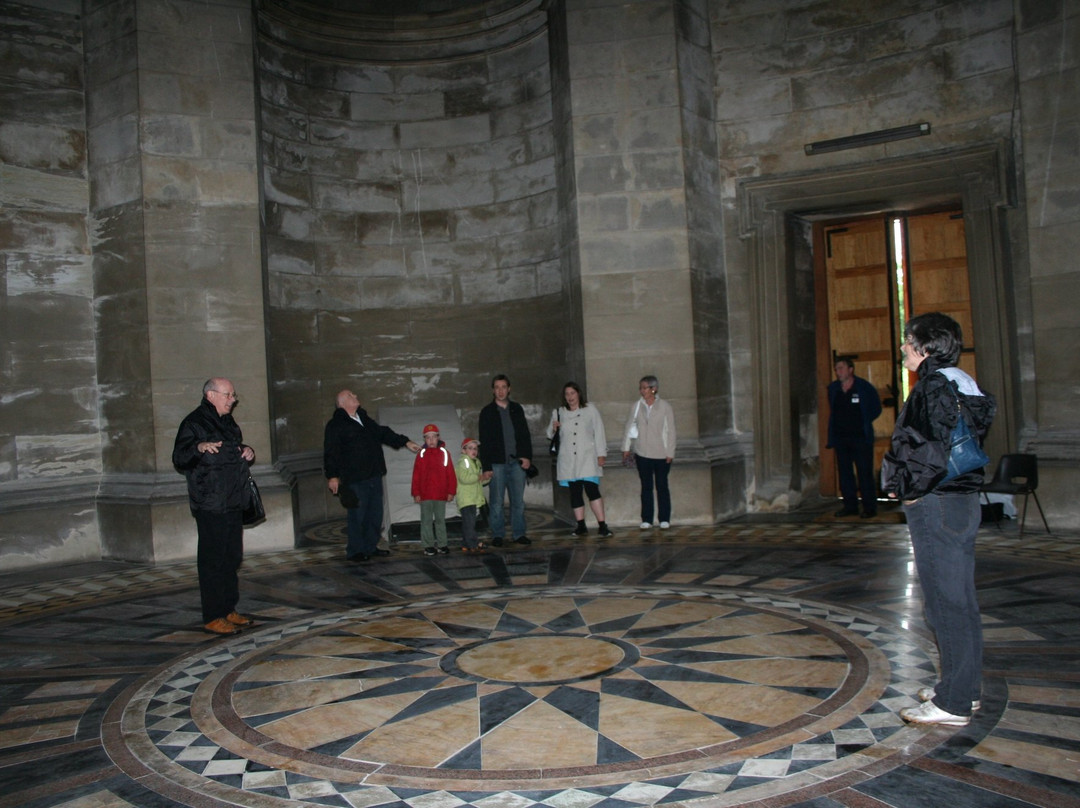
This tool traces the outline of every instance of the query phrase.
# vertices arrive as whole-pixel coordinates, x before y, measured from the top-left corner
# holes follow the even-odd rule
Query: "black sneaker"
[[[499,537],[497,538],[493,538],[491,542],[492,546],[498,547],[502,547],[504,543],[503,538]]]
[[[588,530],[586,526],[582,525],[575,528],[572,535],[577,536],[584,536],[588,535]]]
[[[613,536],[612,531],[605,525],[600,528],[598,532],[598,536],[603,537],[609,537]]]
[[[441,547],[437,548],[438,553],[444,555],[448,555],[449,553],[449,549],[446,545]]]
[[[423,551],[425,556],[436,556],[436,549],[433,547],[425,547]]]
[[[531,544],[531,540],[525,536],[521,536],[515,539],[514,538],[515,543],[522,545],[527,545]]]

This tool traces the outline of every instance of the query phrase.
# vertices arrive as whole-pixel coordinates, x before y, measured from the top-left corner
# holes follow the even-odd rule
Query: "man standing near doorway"
[[[834,369],[837,379],[830,383],[827,390],[830,409],[827,448],[834,449],[844,506],[834,514],[838,517],[859,515],[863,518],[873,518],[877,511],[877,487],[873,468],[874,454],[874,437],[873,422],[882,412],[880,398],[874,386],[855,375],[853,360],[843,357],[837,360]],[[861,494],[862,512],[857,508]]]
[[[406,447],[415,454],[421,447],[408,438],[378,424],[361,408],[358,396],[353,391],[345,389],[337,395],[337,408],[324,430],[324,470],[330,492],[340,497],[347,510],[347,561],[366,562],[374,555],[380,556],[389,555],[389,551],[378,547],[383,517],[383,478],[387,472],[382,446],[386,445],[396,449]]]
[[[484,479],[490,480],[489,499],[490,526],[493,546],[503,546],[505,533],[504,495],[508,494],[510,501],[511,531],[515,542],[524,545],[532,544],[527,537],[524,510],[524,491],[526,483],[526,472],[532,464],[532,442],[523,408],[509,398],[510,382],[506,375],[501,374],[494,377],[492,384],[493,400],[481,410],[479,417],[480,460]]]

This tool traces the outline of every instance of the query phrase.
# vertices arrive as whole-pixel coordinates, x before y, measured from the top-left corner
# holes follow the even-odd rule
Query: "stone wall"
[[[872,190],[874,166],[894,160],[917,166],[922,159],[985,145],[1013,155],[1023,153],[1015,86],[1012,0],[951,3],[873,3],[826,9],[814,1],[787,0],[749,4],[733,0],[710,2],[720,163],[724,169],[723,207],[740,213],[724,220],[724,246],[731,319],[735,432],[754,431],[756,448],[754,507],[790,507],[804,491],[813,491],[815,468],[792,451],[816,426],[816,397],[806,395],[807,356],[804,349],[810,300],[798,262],[798,231],[778,213],[768,222],[747,219],[749,187],[798,182],[806,201],[788,200],[784,215],[842,216],[890,209],[905,210],[942,202],[942,198],[898,188]],[[992,308],[976,312],[977,329],[988,337],[1017,328],[1022,334],[1034,320],[1023,291],[1029,271],[1022,225],[1028,199],[1002,200],[992,217],[1007,254],[996,259],[996,272],[1011,273],[1009,290],[998,280]],[[812,156],[805,154],[804,144],[926,120],[932,123],[932,136]],[[1030,346],[1014,345],[985,352],[985,363],[1023,365],[1030,360]],[[959,203],[967,178],[956,174],[951,188],[937,189]],[[1023,398],[999,387],[1009,412],[1030,406]],[[1022,443],[1006,418],[999,428],[1009,431],[1012,449]],[[761,253],[759,234],[777,247],[776,255]],[[845,173],[849,182],[834,184],[833,196],[818,191]],[[996,244],[975,245],[993,251]]]
[[[88,130],[90,135],[91,216],[97,239],[94,250],[98,365],[105,464],[99,511],[104,556],[144,561],[192,554],[196,529],[186,509],[186,490],[170,459],[178,422],[199,403],[203,381],[213,375],[230,377],[242,399],[235,415],[257,457],[257,471],[272,518],[246,538],[249,550],[293,545],[292,498],[286,481],[272,471],[268,399],[250,7],[245,0],[194,3],[187,0],[115,0],[87,5]]]
[[[274,518],[248,536],[249,550],[294,544],[291,483],[271,469],[256,152],[250,9],[246,1],[113,0],[91,3],[35,2],[4,5],[11,104],[3,157],[6,233],[2,234],[5,299],[4,371],[16,371],[4,386],[0,421],[11,425],[0,440],[0,456],[9,461],[0,507],[4,520],[0,548],[5,566],[106,557],[143,561],[193,555],[196,540],[183,481],[170,464],[173,438],[181,417],[198,404],[204,379],[220,374],[232,378],[245,401],[238,418],[260,461],[256,469]]]
[[[138,49],[135,0],[117,0],[98,4],[85,20],[87,35],[87,85],[86,124],[90,150],[91,224],[94,234],[93,259],[97,341],[95,351],[101,407],[104,470],[109,473],[147,473],[155,470],[155,449],[152,399],[153,381],[148,330],[146,253],[139,123]]]
[[[1014,338],[1031,349],[1035,358],[1017,369],[1025,396],[1024,419],[1020,427],[1020,445],[1039,455],[1041,502],[1049,513],[1050,527],[1080,524],[1080,500],[1075,495],[1080,464],[1080,414],[1077,355],[1080,351],[1080,327],[1073,304],[1080,296],[1080,274],[1076,258],[1080,251],[1080,103],[1080,7],[1077,3],[1054,0],[1050,2],[1019,2],[1015,27],[1022,141],[1022,190],[1026,203],[1026,242],[1030,250],[1025,262],[1030,268],[1030,292],[1021,286],[1019,303],[1036,312],[1030,332],[1020,320]]]
[[[637,380],[648,372],[660,376],[664,395],[672,401],[681,434],[696,435],[693,327],[688,309],[691,296],[685,178],[675,5],[665,1],[624,4],[576,2],[565,3],[571,107],[579,272],[589,398],[602,409],[609,437],[617,441],[637,395]]]
[[[435,26],[425,39],[390,40],[370,54],[360,48],[347,63],[336,57],[330,44],[303,50],[304,31],[271,18],[267,9],[259,37],[262,139],[265,186],[268,295],[276,445],[284,458],[321,450],[322,432],[340,388],[351,387],[372,414],[383,404],[449,403],[459,409],[467,433],[475,430],[477,412],[490,398],[491,376],[509,373],[515,399],[536,404],[530,411],[537,434],[542,430],[540,401],[553,400],[565,375],[572,318],[565,308],[557,198],[548,39],[541,26],[493,52],[483,50],[484,27],[455,28],[462,42],[475,35],[475,51],[463,45],[453,59],[430,59],[443,30]],[[413,60],[400,65],[392,55]]]
[[[710,514],[714,520],[744,512],[746,508],[746,488],[752,447],[746,434],[736,432],[731,380],[732,370],[730,311],[746,303],[731,297],[724,254],[724,221],[726,214],[723,207],[714,86],[714,65],[708,3],[703,0],[688,0],[677,5],[677,51],[685,174],[687,222],[695,350],[694,357],[697,439],[711,468],[712,496]]]
[[[45,563],[70,558],[96,558],[99,554],[98,531],[91,503],[102,468],[102,444],[96,376],[95,319],[90,233],[85,219],[89,193],[84,116],[83,35],[79,0],[36,8],[13,2],[0,2],[0,492],[0,557],[22,564]]]
[[[712,522],[716,506],[708,458],[700,441],[699,414],[713,419],[715,399],[699,407],[698,380],[705,380],[710,396],[725,383],[699,374],[699,362],[724,364],[712,350],[723,345],[726,337],[714,314],[725,307],[718,263],[719,247],[709,192],[717,177],[714,134],[711,130],[711,66],[704,4],[650,0],[624,4],[569,1],[552,6],[551,26],[565,26],[567,91],[570,97],[568,139],[572,146],[576,243],[570,261],[579,280],[588,398],[603,413],[611,457],[617,455],[629,415],[637,399],[637,379],[649,373],[660,377],[660,394],[673,404],[677,426],[681,493],[676,496],[679,519],[689,522]],[[636,476],[612,469],[605,478],[608,519],[616,525],[639,521]],[[742,474],[731,488],[742,488]]]

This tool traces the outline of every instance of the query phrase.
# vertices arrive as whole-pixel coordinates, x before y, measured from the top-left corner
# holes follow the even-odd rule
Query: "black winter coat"
[[[506,452],[498,403],[493,401],[480,410],[478,428],[480,445],[478,458],[484,471],[490,471],[493,465],[506,463]],[[532,460],[532,440],[523,407],[514,401],[508,401],[509,416],[514,429],[515,446],[510,454],[517,458],[524,458]]]
[[[890,449],[885,456],[882,469],[882,489],[902,500],[915,500],[932,491],[945,494],[964,494],[978,491],[983,482],[983,470],[979,469],[942,482],[947,473],[950,438],[958,417],[957,400],[969,426],[981,442],[989,428],[996,412],[996,402],[993,395],[971,396],[960,393],[957,385],[937,370],[947,366],[932,356],[926,358],[918,368],[919,379],[899,414],[892,436]]]
[[[361,408],[357,413],[363,424],[353,419],[343,408],[337,408],[324,430],[324,472],[327,479],[336,478],[347,484],[385,475],[386,467],[382,449],[383,444],[396,449],[403,448],[410,439],[378,424]]]
[[[190,510],[220,513],[243,510],[247,480],[250,475],[249,464],[240,455],[244,447],[241,430],[230,413],[220,417],[214,406],[205,397],[199,407],[183,419],[177,432],[172,457],[173,466],[187,478]],[[200,442],[213,442],[222,441],[222,445],[217,453],[200,453],[196,447]]]

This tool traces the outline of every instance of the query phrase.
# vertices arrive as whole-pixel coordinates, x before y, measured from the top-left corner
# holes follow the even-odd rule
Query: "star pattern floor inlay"
[[[267,628],[202,652],[153,677],[133,694],[122,718],[126,732],[149,737],[160,753],[151,769],[179,783],[178,768],[229,785],[255,764],[324,780],[324,788],[346,794],[373,787],[394,790],[445,788],[450,777],[459,792],[604,786],[634,778],[666,789],[676,779],[675,801],[724,792],[741,771],[727,771],[731,762],[780,753],[770,768],[750,767],[758,783],[783,777],[794,789],[824,771],[852,768],[851,754],[870,762],[894,753],[922,732],[905,727],[895,713],[921,685],[932,684],[933,662],[920,646],[862,614],[810,602],[730,591],[616,587],[567,588],[447,596]],[[247,784],[239,787],[256,793],[279,787]],[[708,786],[700,784],[702,771],[715,775]],[[222,766],[222,752],[234,763]]]

